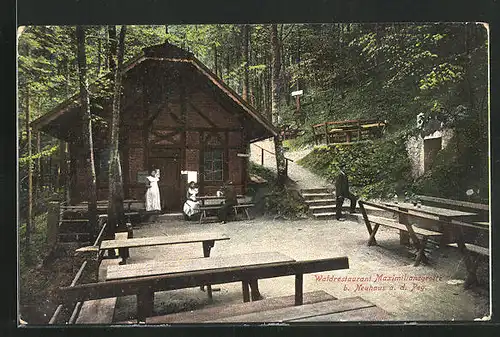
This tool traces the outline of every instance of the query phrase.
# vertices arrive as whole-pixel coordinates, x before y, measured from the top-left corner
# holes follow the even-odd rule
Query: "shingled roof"
[[[246,115],[259,124],[262,128],[262,135],[251,140],[253,141],[267,138],[277,135],[278,131],[269,120],[268,120],[252,106],[242,99],[243,98],[219,78],[208,68],[190,52],[166,42],[166,43],[143,48],[143,54],[124,65],[123,70],[124,74],[130,71],[146,60],[162,62],[183,62],[191,65],[211,82],[219,93],[225,95],[235,103]],[[63,126],[74,122],[76,117],[76,111],[79,106],[79,91],[72,96],[57,106],[51,111],[35,120],[31,124],[33,129],[41,130],[58,138],[67,138],[61,130]],[[101,77],[90,85],[90,92],[103,85],[103,80],[112,78],[112,73],[110,72]]]

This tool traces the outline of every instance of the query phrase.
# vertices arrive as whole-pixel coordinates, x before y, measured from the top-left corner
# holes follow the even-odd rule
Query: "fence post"
[[[328,138],[328,126],[326,121],[325,124],[325,142],[328,146],[329,143]]]
[[[60,219],[60,205],[59,201],[50,201],[49,203],[47,217],[47,242],[50,249],[54,248],[56,244],[57,240],[58,230],[58,226]]]
[[[261,148],[261,166],[264,166],[264,150],[265,149]]]
[[[288,160],[289,159],[285,158],[285,176],[288,176]]]

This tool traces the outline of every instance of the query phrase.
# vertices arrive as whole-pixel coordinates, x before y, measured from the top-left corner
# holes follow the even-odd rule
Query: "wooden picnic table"
[[[206,200],[222,201],[226,200],[224,196],[208,195],[204,195],[206,196],[197,196],[196,199],[200,201],[202,206],[204,205]],[[246,197],[243,195],[237,195],[237,199],[242,199]]]
[[[350,268],[347,256],[300,261],[296,261],[285,255],[274,252],[235,255],[234,256],[204,258],[172,262],[172,268],[169,267],[167,262],[162,262],[163,274],[157,275],[158,271],[147,272],[155,276],[137,276],[143,273],[130,272],[123,278],[110,280],[114,268],[108,268],[105,282],[90,283],[68,287],[60,287],[57,296],[60,303],[66,304],[97,299],[133,295],[137,297],[137,320],[145,322],[147,317],[151,317],[153,312],[154,292],[188,288],[209,284],[218,284],[238,282],[242,282],[244,302],[250,302],[249,285],[261,279],[266,279],[284,276],[295,276],[295,296],[294,305],[299,306],[304,304],[303,275],[308,274]],[[122,268],[132,268],[133,264],[119,267]]]
[[[399,230],[400,234],[400,243],[404,245],[409,243],[410,238],[414,246],[417,250],[417,252],[414,266],[418,266],[421,261],[426,262],[429,260],[425,254],[425,248],[428,238],[442,236],[441,232],[420,228],[412,225],[408,218],[410,216],[418,218],[430,219],[426,216],[423,216],[419,214],[410,214],[407,210],[362,200],[359,200],[359,206],[369,234],[368,247],[376,243],[375,236],[377,233],[380,226],[388,227],[394,229]],[[364,204],[377,208],[392,212],[398,215],[398,220],[375,216],[368,216],[364,206]]]
[[[209,195],[197,197],[197,200],[200,200],[201,204],[200,207],[200,211],[199,224],[202,224],[203,219],[207,218],[207,212],[214,212],[220,210],[223,205],[223,201],[225,200],[225,196],[218,196]],[[238,210],[243,210],[247,218],[250,219],[250,215],[247,209],[254,206],[254,203],[245,201],[246,197],[245,195],[237,195],[237,204],[233,206],[233,211],[234,209],[236,215],[238,215]],[[218,203],[211,203],[210,205],[206,205],[204,201],[221,201]]]
[[[465,217],[475,216],[477,213],[462,211],[451,209],[432,206],[420,205],[415,205],[411,203],[402,202],[404,203],[383,202],[387,206],[397,208],[404,211],[410,211],[414,212],[433,216],[438,218],[438,224],[440,224],[441,230],[443,232],[443,236],[441,238],[441,246],[445,246],[445,241],[449,239],[450,235],[450,232],[454,232],[458,238],[463,236],[461,225],[457,222],[455,226],[443,226],[443,223],[450,224],[454,220],[461,219]]]
[[[390,207],[395,207],[404,210],[409,210],[425,214],[436,216],[443,220],[448,222],[452,219],[476,215],[476,213],[462,211],[450,209],[431,206],[421,205],[415,205],[411,203],[405,203],[407,202],[400,203],[388,202],[382,203]]]
[[[465,287],[467,287],[478,282],[476,272],[478,260],[473,261],[470,255],[464,238],[463,227],[470,227],[470,224],[460,221],[462,218],[476,215],[476,213],[436,207],[432,206],[416,205],[409,203],[392,203],[388,202],[384,204],[390,207],[396,207],[401,210],[417,212],[438,217],[437,222],[441,226],[443,233],[453,232],[455,235],[456,244],[463,256],[467,270],[467,278],[465,282]],[[446,242],[444,241],[448,235],[443,235],[440,247],[446,246]]]
[[[114,280],[141,277],[193,272],[233,268],[256,266],[262,266],[268,264],[291,262],[295,261],[294,259],[281,253],[275,252],[262,252],[260,253],[244,254],[213,257],[202,259],[177,260],[171,261],[160,261],[156,260],[147,262],[122,266],[109,266],[107,272],[106,280]]]
[[[162,236],[135,238],[131,238],[124,240],[103,240],[98,250],[121,249],[167,245],[184,244],[201,242],[202,244],[204,257],[209,257],[211,249],[214,247],[215,241],[229,240],[230,238],[224,234],[212,233],[202,233],[198,234],[192,234],[171,236],[167,235]]]
[[[133,203],[139,203],[144,204],[144,200],[129,199],[125,199],[124,201],[123,199],[124,208],[125,210],[130,212],[132,208],[131,208]],[[107,208],[108,204],[108,200],[98,200],[97,203],[98,208]],[[74,206],[68,206],[71,207],[80,207],[85,206],[83,207],[88,207],[88,201],[83,201],[79,204]]]
[[[184,244],[201,242],[203,250],[203,257],[209,257],[211,249],[215,246],[215,241],[229,240],[229,237],[225,235],[216,233],[204,233],[200,234],[194,234],[171,236],[161,236],[137,238],[132,238],[124,240],[114,239],[116,240],[103,240],[98,250],[119,249],[127,249],[126,257],[129,255],[128,250],[130,248],[146,247],[164,245]],[[207,292],[209,297],[212,298],[212,290],[211,285],[207,285]],[[125,263],[126,258],[123,259]]]
[[[202,259],[198,259],[167,261],[153,261],[142,263],[115,267],[110,265],[107,269],[106,281],[111,281],[156,276],[178,275],[182,278],[192,273],[194,274],[202,272],[212,272],[216,273],[220,271],[230,270],[239,268],[258,267],[269,265],[277,266],[283,264],[296,261],[294,259],[280,253],[274,252],[263,252],[265,253],[243,254],[230,256],[214,257],[209,257]],[[243,299],[247,303],[250,299],[249,281],[242,281],[243,293]],[[149,295],[149,298],[141,300],[148,303],[153,301],[154,295]],[[211,285],[207,285],[207,292],[210,299],[212,296]],[[145,317],[150,315],[152,304],[148,304],[149,308]],[[252,298],[255,298],[254,290],[257,290],[252,287]],[[257,279],[253,281],[253,284],[258,285]]]

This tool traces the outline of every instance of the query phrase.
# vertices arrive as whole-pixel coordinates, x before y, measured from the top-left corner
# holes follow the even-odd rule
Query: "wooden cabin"
[[[153,168],[159,168],[161,176],[159,184],[163,211],[180,211],[184,199],[188,173],[198,181],[201,195],[214,194],[224,181],[232,181],[238,194],[245,194],[249,177],[247,170],[248,164],[249,143],[275,136],[277,131],[270,122],[223,82],[191,53],[169,43],[143,48],[143,55],[124,66],[121,105],[120,149],[125,198],[143,200],[145,192],[144,179]],[[69,179],[68,183],[70,202],[77,203],[88,199],[85,179],[87,160],[81,146],[82,125],[80,115],[79,92],[50,112],[33,122],[32,127],[60,139],[68,150],[62,152],[67,158],[68,167],[60,170],[67,170]],[[112,73],[102,77],[90,86],[91,96],[91,111],[96,121],[93,125],[95,163],[97,178],[98,200],[107,199],[108,185],[109,134],[112,106],[111,89],[103,90]]]

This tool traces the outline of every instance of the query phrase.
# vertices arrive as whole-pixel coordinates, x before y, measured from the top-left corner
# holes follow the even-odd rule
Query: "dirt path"
[[[294,221],[274,220],[259,218],[249,221],[238,221],[225,224],[214,223],[201,225],[174,220],[143,225],[133,233],[137,238],[165,234],[175,235],[188,233],[217,232],[226,234],[232,239],[217,243],[212,250],[212,256],[221,256],[268,251],[278,251],[298,260],[327,257],[348,256],[350,269],[304,276],[304,291],[323,290],[339,298],[358,296],[370,301],[392,314],[395,320],[470,320],[490,314],[487,290],[464,290],[461,284],[454,284],[453,280],[464,280],[465,268],[458,252],[445,250],[431,256],[432,264],[415,267],[406,249],[400,247],[397,232],[380,229],[377,241],[384,246],[366,246],[367,234],[364,225],[352,221],[340,222],[329,220],[322,221],[307,219]],[[241,283],[220,284],[220,291],[214,293],[213,303],[209,303],[205,293],[196,288],[156,293],[155,298],[155,315],[210,306],[219,306],[242,301]],[[131,249],[130,264],[153,259],[181,259],[202,257],[201,245],[185,245]],[[260,289],[264,298],[294,294],[294,276],[260,280]],[[116,320],[133,318],[135,310],[135,297],[119,298]],[[433,280],[421,281],[376,281],[380,275],[388,276],[429,277]],[[337,281],[318,281],[319,276],[346,276],[370,279],[372,281],[343,282]],[[370,290],[370,286],[380,288]]]
[[[328,187],[332,187],[332,184],[301,166],[295,163],[300,159],[306,156],[309,152],[313,151],[311,147],[297,151],[288,151],[284,153],[286,157],[293,160],[293,162],[289,162],[288,167],[288,177],[297,183],[297,188],[302,189]],[[269,151],[274,153],[274,142],[271,140],[264,140],[253,144],[250,146],[251,150],[251,155],[250,159],[254,162],[260,164],[262,156],[262,151],[256,146],[259,146]],[[276,172],[276,163],[274,155],[267,153],[269,152],[264,151],[264,166]]]

